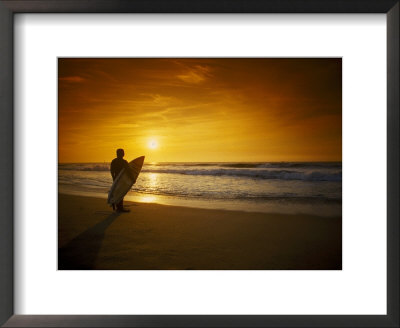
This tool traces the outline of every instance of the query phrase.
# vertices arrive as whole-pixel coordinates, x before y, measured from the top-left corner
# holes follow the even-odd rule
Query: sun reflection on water
[[[156,187],[158,183],[157,184],[158,180],[158,173],[148,173],[148,185],[153,188],[154,187]]]
[[[137,196],[137,201],[145,203],[152,203],[156,202],[157,198],[156,196],[152,195],[139,195],[141,196]]]

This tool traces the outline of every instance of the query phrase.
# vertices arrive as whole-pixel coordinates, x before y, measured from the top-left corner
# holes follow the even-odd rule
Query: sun
[[[151,139],[150,141],[149,139],[148,146],[150,149],[154,149],[158,148],[158,143],[155,139]]]

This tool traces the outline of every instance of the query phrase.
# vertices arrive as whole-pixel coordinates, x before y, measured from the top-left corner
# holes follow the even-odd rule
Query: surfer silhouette
[[[110,170],[113,180],[114,181],[118,175],[121,171],[121,170],[125,168],[128,172],[130,172],[129,163],[125,160],[123,158],[125,154],[123,149],[117,149],[116,152],[117,158],[113,159],[111,163]],[[113,203],[113,210],[115,210],[118,212],[131,212],[127,209],[123,209],[123,199],[115,206]]]

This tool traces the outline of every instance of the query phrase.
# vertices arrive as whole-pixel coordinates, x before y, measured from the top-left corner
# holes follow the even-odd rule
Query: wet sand
[[[106,203],[105,199],[71,195],[59,194],[58,203],[59,214],[58,221],[58,267],[62,270],[175,270],[179,269],[210,270],[342,270],[342,217],[321,217],[302,214],[297,215],[254,213],[235,211],[201,209],[154,204],[125,202],[125,206],[130,209],[130,213],[115,213]]]

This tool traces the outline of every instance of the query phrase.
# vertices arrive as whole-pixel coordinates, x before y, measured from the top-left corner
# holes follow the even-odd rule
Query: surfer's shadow
[[[92,213],[95,215],[111,215],[114,213],[110,214],[110,211],[96,211]]]
[[[62,270],[81,270],[94,269],[95,264],[104,238],[106,229],[121,215],[121,213],[115,212],[111,213],[107,212],[108,216],[103,220],[83,232],[59,249],[58,256],[58,268]]]

